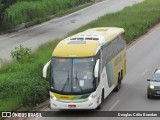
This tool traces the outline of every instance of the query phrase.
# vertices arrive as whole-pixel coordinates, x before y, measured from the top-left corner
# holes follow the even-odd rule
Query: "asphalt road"
[[[114,92],[110,94],[108,98],[104,101],[103,107],[101,111],[160,111],[160,98],[156,98],[150,99],[147,98],[147,84],[148,86],[147,78],[149,78],[156,68],[160,68],[160,53],[159,55],[160,47],[160,23],[159,25],[152,29],[145,35],[140,38],[134,43],[128,47],[127,52],[127,74],[124,79],[122,83],[122,86],[119,92]],[[82,119],[89,120],[95,120],[99,119],[104,120],[110,119],[108,120],[127,120],[125,119],[136,120],[159,120],[160,118],[153,118],[145,117],[147,118],[138,117],[140,118],[135,117],[129,118],[124,118],[118,117],[116,118],[112,117],[108,118],[104,117],[54,117],[50,118],[48,117],[46,118],[37,118],[37,120],[84,120]],[[39,110],[46,111],[50,111],[50,110],[47,105]],[[70,113],[70,115],[74,114],[74,111]],[[84,114],[80,112],[79,112],[79,114]],[[31,118],[28,120],[32,120]]]
[[[127,50],[127,74],[125,78],[122,83],[122,89],[117,93],[112,92],[105,101],[103,105],[102,111],[160,111],[160,99],[147,99],[147,88],[148,82],[145,80],[150,77],[150,76],[156,68],[160,68],[160,52],[159,54],[160,48],[160,24],[148,33],[142,37],[137,40],[137,42],[130,46]],[[86,24],[91,21],[109,12],[114,11],[121,10],[125,6],[133,4],[139,0],[119,0],[119,2],[116,0],[106,0],[93,6],[84,9],[80,11],[64,17],[54,19],[37,26],[14,33],[9,34],[0,36],[0,58],[10,59],[9,54],[12,49],[16,46],[20,44],[24,44],[26,46],[30,46],[34,48],[43,43],[54,38],[62,37],[71,31],[81,26]],[[36,120],[84,120],[82,119],[91,120],[95,120],[99,119],[104,120],[127,120],[125,119],[136,120],[138,119],[143,120],[159,120],[160,118],[113,118],[99,117],[101,118],[93,117],[57,117],[51,118],[36,118]],[[51,110],[46,106],[40,110],[47,111]],[[31,118],[28,119],[31,120]]]
[[[33,49],[37,48],[40,44],[44,43],[50,40],[52,40],[56,38],[61,38],[63,37],[70,32],[90,22],[107,13],[115,12],[120,10],[127,6],[128,6],[144,1],[142,0],[105,0],[103,1],[86,8],[79,11],[63,17],[57,18],[36,26],[13,33],[2,35],[0,37],[0,59],[9,60],[11,59],[10,53],[15,47],[20,45],[21,44],[22,44],[27,47],[32,47]]]

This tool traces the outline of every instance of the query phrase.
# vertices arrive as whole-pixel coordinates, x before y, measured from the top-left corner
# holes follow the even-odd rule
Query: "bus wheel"
[[[120,90],[121,86],[121,79],[122,78],[118,77],[118,83],[114,90],[116,92],[118,92]]]
[[[100,110],[102,108],[102,104],[104,100],[104,91],[103,89],[101,97],[101,101],[100,105],[96,108],[96,110]]]

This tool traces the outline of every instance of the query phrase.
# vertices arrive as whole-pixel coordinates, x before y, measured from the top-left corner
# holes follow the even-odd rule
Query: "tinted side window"
[[[125,48],[126,44],[126,43],[123,36],[121,36],[123,35],[119,36],[112,41],[108,43],[103,46],[102,47],[102,66],[103,68],[106,64],[107,63],[113,58],[120,52]]]

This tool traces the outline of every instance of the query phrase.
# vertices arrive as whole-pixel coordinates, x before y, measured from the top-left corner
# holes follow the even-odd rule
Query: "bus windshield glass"
[[[95,87],[95,81],[93,73],[95,64],[95,59],[94,57],[86,58],[66,58],[68,59],[54,57],[52,58],[51,67],[51,86],[54,91],[59,93],[66,94],[79,94],[86,93],[94,91]]]

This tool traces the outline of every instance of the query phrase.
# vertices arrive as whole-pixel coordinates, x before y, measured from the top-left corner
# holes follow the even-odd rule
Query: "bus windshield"
[[[94,91],[95,87],[95,81],[93,73],[95,63],[95,59],[94,57],[86,58],[70,58],[64,59],[66,58],[61,58],[53,57],[51,63],[51,86],[54,91],[59,93],[66,94],[71,94],[69,95],[75,94],[79,94],[86,93]]]

